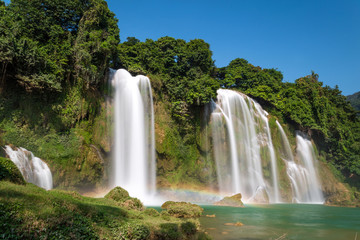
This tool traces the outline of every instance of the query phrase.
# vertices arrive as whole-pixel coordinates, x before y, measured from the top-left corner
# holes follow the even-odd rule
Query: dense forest
[[[0,0],[0,197],[0,238],[19,239],[45,238],[49,239],[209,239],[201,229],[198,219],[203,209],[195,205],[183,203],[171,206],[161,212],[151,208],[145,209],[139,199],[130,197],[127,191],[118,187],[102,198],[87,198],[72,190],[84,193],[107,186],[111,149],[112,127],[108,124],[112,109],[107,107],[112,94],[108,81],[111,69],[125,68],[133,74],[143,74],[150,78],[154,97],[157,168],[157,184],[161,187],[204,187],[215,181],[214,161],[209,160],[210,147],[204,144],[203,135],[207,134],[206,125],[203,121],[207,104],[216,98],[218,88],[234,89],[249,95],[261,104],[272,116],[269,122],[276,126],[275,119],[282,123],[288,135],[301,131],[312,137],[323,169],[322,177],[337,201],[329,202],[339,205],[356,205],[360,198],[360,128],[359,93],[346,98],[338,87],[324,86],[315,71],[292,82],[283,82],[283,74],[277,69],[266,69],[253,65],[243,58],[233,59],[228,66],[219,68],[215,64],[209,44],[200,38],[188,41],[165,36],[156,40],[148,39],[143,42],[132,36],[121,42],[117,19],[109,9],[105,0],[12,0],[9,5]],[[3,149],[5,145],[24,147],[47,162],[53,174],[54,190],[48,191],[26,183],[13,162],[8,159]],[[338,191],[338,182],[348,183],[345,187]],[[189,213],[196,216],[189,219],[183,215]]]
[[[356,92],[358,93],[355,93],[351,95],[347,96],[347,99],[354,108],[358,111],[360,111],[360,92]]]
[[[273,115],[277,116],[286,122],[290,122],[316,139],[323,153],[330,162],[349,176],[353,174],[360,174],[360,123],[355,111],[337,87],[333,88],[324,85],[318,80],[319,76],[314,72],[307,76],[299,78],[294,83],[282,82],[283,78],[282,73],[275,69],[264,69],[254,66],[244,59],[234,59],[228,66],[221,68],[216,68],[211,57],[211,52],[208,45],[202,40],[193,40],[187,43],[182,40],[164,36],[156,41],[148,40],[141,42],[134,38],[130,38],[125,42],[119,45],[120,62],[122,66],[134,72],[144,72],[156,74],[162,76],[165,91],[171,98],[174,117],[185,117],[184,113],[199,105],[206,103],[215,96],[215,90],[219,87],[237,89],[251,96],[267,106]]]
[[[51,160],[62,173],[57,177],[58,182],[65,181],[65,175],[77,168],[81,170],[82,174],[79,180],[69,180],[68,185],[95,183],[101,180],[105,165],[95,157],[83,153],[95,148],[107,153],[110,148],[104,141],[103,136],[106,129],[93,127],[104,123],[103,94],[106,89],[106,76],[109,68],[125,68],[133,74],[147,74],[151,79],[153,87],[163,101],[167,102],[171,112],[171,118],[178,126],[178,135],[186,142],[196,142],[196,114],[203,106],[216,97],[216,90],[221,87],[240,90],[258,101],[273,115],[297,129],[307,133],[315,140],[321,153],[329,163],[342,172],[348,182],[355,186],[360,172],[360,120],[355,110],[337,87],[324,86],[315,72],[298,79],[293,83],[283,82],[282,73],[276,69],[266,69],[256,66],[241,58],[233,59],[228,66],[220,68],[215,66],[209,44],[200,39],[187,41],[166,36],[156,40],[148,39],[142,42],[132,36],[121,43],[116,18],[108,8],[105,0],[67,1],[39,1],[13,0],[8,6],[0,0],[0,66],[1,70],[0,89],[0,145],[11,143],[29,148],[40,157]],[[190,154],[185,148],[183,155]]]

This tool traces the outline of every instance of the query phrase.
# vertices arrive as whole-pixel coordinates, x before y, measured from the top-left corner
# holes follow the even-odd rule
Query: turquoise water
[[[304,204],[276,204],[274,205],[248,205],[244,208],[239,208],[212,206],[203,206],[204,210],[204,216],[199,219],[204,230],[214,239],[228,240],[249,239],[253,240],[260,239],[328,239],[333,240],[352,239],[356,239],[360,240],[360,208],[354,208],[330,207],[328,206]],[[228,226],[224,223],[235,223],[240,222],[244,224],[243,226]],[[215,214],[215,218],[204,217],[205,215],[212,215]]]

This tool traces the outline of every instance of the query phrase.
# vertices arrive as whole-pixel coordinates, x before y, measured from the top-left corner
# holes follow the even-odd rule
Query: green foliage
[[[184,234],[188,236],[194,235],[197,231],[196,226],[193,222],[188,222],[190,221],[186,222],[185,222],[181,224],[181,229]]]
[[[0,56],[1,74],[0,90],[3,91],[5,86],[11,79],[15,79],[20,85],[29,91],[37,90],[46,91],[63,91],[64,85],[68,84],[70,80],[83,81],[87,88],[90,84],[97,84],[104,76],[106,70],[115,56],[116,46],[119,41],[119,32],[114,14],[110,12],[105,1],[101,0],[71,1],[57,1],[53,0],[39,1],[13,0],[7,7],[2,6],[2,12],[0,20],[0,46],[1,52]]]
[[[354,108],[355,109],[358,111],[360,111],[360,92],[356,92],[358,93],[355,93],[351,95],[347,96],[347,99]]]
[[[166,223],[175,225],[176,230],[175,235],[179,238],[183,237],[182,233],[178,231],[181,221],[177,219],[171,218],[164,220],[158,216],[149,216],[144,213],[140,219],[139,217],[133,218],[140,212],[131,210],[127,210],[116,204],[114,200],[103,198],[92,198],[84,197],[75,192],[71,192],[56,190],[46,191],[32,184],[19,185],[4,181],[0,181],[0,238],[9,239],[149,239],[150,235],[156,237],[159,233],[158,229],[162,229],[163,234],[161,239],[168,239],[167,236],[173,236],[174,232],[162,224]]]
[[[142,224],[134,223],[128,223],[120,227],[120,229],[119,238],[116,239],[127,240],[145,240],[150,238],[150,231],[148,227]]]
[[[135,73],[157,74],[162,76],[163,86],[163,91],[171,98],[172,104],[177,105],[181,104],[186,111],[189,105],[202,105],[210,101],[211,98],[215,98],[219,85],[215,79],[211,77],[212,72],[214,68],[214,64],[211,58],[212,54],[207,43],[200,39],[197,39],[186,42],[181,39],[176,39],[169,37],[162,37],[156,41],[148,40],[141,42],[135,38],[130,38],[125,42],[119,45],[118,49],[119,53],[119,58],[122,66]],[[181,117],[186,118],[186,116],[175,110],[174,113],[175,117]]]
[[[128,209],[140,210],[141,211],[145,208],[139,199],[130,197],[128,192],[124,189],[118,186],[113,189],[106,195],[105,194],[105,198],[114,200],[115,201],[121,206],[122,206]]]
[[[162,218],[163,219],[167,221],[171,220],[170,219],[170,215],[168,211],[164,210],[162,211],[161,211],[160,215]]]
[[[105,198],[114,200],[115,201],[121,202],[126,200],[130,197],[128,192],[124,189],[118,186],[118,187],[113,188],[109,193],[105,195]]]
[[[0,157],[0,181],[8,181],[19,184],[25,184],[24,178],[23,177],[16,165],[9,159]]]
[[[181,233],[177,224],[169,223],[165,223],[160,225],[160,231],[156,233],[156,235],[157,239],[162,240],[174,240],[181,239]]]
[[[160,214],[156,209],[152,208],[146,208],[144,211],[145,214],[151,216],[156,217],[160,215]]]
[[[186,202],[180,202],[166,201],[161,207],[162,209],[166,209],[168,213],[172,216],[179,218],[195,218],[200,217],[203,211],[203,209],[199,206],[198,205]]]
[[[98,83],[104,76],[110,64],[110,61],[116,59],[116,49],[119,42],[119,30],[117,25],[117,21],[114,14],[108,9],[107,4],[104,0],[90,0],[90,6],[84,13],[78,25],[78,33],[76,38],[74,47],[75,69],[76,75],[79,79],[83,79],[88,84]]]
[[[346,173],[351,173],[360,174],[360,150],[359,146],[360,134],[360,121],[355,112],[336,85],[335,89],[328,86],[324,87],[322,82],[318,81],[319,76],[314,72],[310,75],[298,79],[293,83],[282,83],[282,73],[274,69],[263,69],[253,66],[244,59],[235,59],[228,66],[217,71],[218,79],[223,87],[238,89],[248,94],[258,100],[265,106],[269,106],[278,117],[297,125],[302,130],[314,135],[320,148],[328,153],[328,159],[335,165]]]

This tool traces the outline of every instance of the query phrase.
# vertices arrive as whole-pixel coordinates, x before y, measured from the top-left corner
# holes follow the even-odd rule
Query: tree
[[[110,62],[116,55],[116,46],[119,40],[119,32],[114,14],[109,11],[104,0],[78,0],[72,1],[50,0],[36,0],[32,1],[24,0],[13,0],[8,6],[0,8],[5,12],[2,16],[0,24],[1,52],[0,57],[1,71],[1,86],[4,86],[6,76],[17,81],[22,86],[29,90],[56,91],[61,92],[64,84],[72,79],[82,79],[88,84],[97,83],[104,73]]]

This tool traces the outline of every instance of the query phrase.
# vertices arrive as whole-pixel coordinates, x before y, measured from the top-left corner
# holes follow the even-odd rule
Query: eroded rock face
[[[239,207],[244,207],[244,205],[241,199],[242,199],[242,195],[239,193],[230,197],[226,197],[223,199],[219,201],[214,203],[214,205],[218,206],[222,206]]]
[[[359,196],[356,197],[357,192],[353,193],[342,183],[337,179],[331,171],[328,165],[322,162],[319,162],[320,166],[320,178],[323,179],[322,184],[322,191],[324,195],[325,199],[324,205],[335,206],[360,207],[360,203]],[[351,196],[354,194],[355,196]]]

